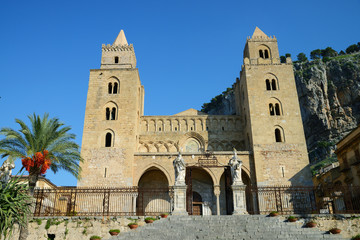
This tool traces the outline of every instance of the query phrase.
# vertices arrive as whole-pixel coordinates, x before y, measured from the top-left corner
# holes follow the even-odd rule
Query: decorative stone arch
[[[258,58],[269,59],[273,58],[270,56],[272,56],[270,47],[266,46],[268,45],[262,44],[258,46],[257,49]]]
[[[196,120],[195,118],[195,130],[198,131],[204,131],[204,124],[202,119],[201,118],[197,118]]]
[[[119,94],[120,92],[120,81],[117,77],[113,76],[111,76],[111,78],[110,76],[106,82],[106,87],[108,94]]]
[[[157,121],[156,119],[156,131],[164,131],[164,121],[162,119],[158,119]]]
[[[283,107],[281,102],[278,98],[274,97],[271,97],[267,102],[268,107],[269,115],[273,116],[274,115],[278,116],[283,115]]]
[[[113,101],[110,101],[106,103],[103,108],[104,109],[103,112],[105,113],[103,117],[104,120],[116,120],[118,119],[118,115],[119,109],[117,104]]]
[[[194,139],[199,145],[199,151],[204,150],[205,148],[205,139],[199,134],[195,132],[189,132],[185,134],[184,138],[180,141],[179,145],[185,147],[185,145],[189,140],[190,139]],[[185,149],[184,147],[183,149]]]
[[[146,143],[140,142],[139,143],[138,152],[149,152],[149,147]]]
[[[270,72],[269,72],[267,73],[266,73],[264,77],[265,81],[266,90],[272,90],[274,91],[279,90],[279,83],[278,79],[275,74],[274,74]]]
[[[180,131],[180,123],[178,119],[174,119],[173,121],[172,119],[172,130],[170,131]]]
[[[148,122],[148,131],[151,132],[155,132],[156,130],[156,121],[154,119],[150,119]]]
[[[163,142],[159,142],[155,144],[154,144],[157,150],[157,152],[168,152],[168,150],[164,144]]]
[[[166,168],[155,162],[152,162],[144,167],[138,171],[136,171],[134,172],[138,174],[135,174],[134,181],[134,186],[138,186],[140,180],[143,175],[148,171],[157,169],[158,170],[159,170],[166,176],[169,186],[174,184],[172,176]]]
[[[164,125],[164,131],[168,131],[167,132],[171,131],[171,126],[172,128],[171,124],[171,120],[170,119],[166,119]]]

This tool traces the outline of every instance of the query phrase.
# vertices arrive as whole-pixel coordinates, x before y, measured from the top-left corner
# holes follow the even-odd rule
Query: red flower
[[[48,151],[44,149],[43,153],[39,152],[37,152],[31,157],[33,158],[27,157],[23,157],[22,160],[23,167],[30,173],[31,172],[38,172],[41,174],[45,174],[48,169],[50,168],[51,162],[51,161],[48,156]]]

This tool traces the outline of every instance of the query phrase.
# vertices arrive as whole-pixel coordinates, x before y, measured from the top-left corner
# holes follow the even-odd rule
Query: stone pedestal
[[[174,209],[172,213],[172,215],[188,215],[187,211],[186,210],[186,191],[187,187],[184,183],[184,185],[179,185],[177,184],[173,186],[174,190]]]
[[[231,186],[233,193],[233,200],[234,208],[233,215],[247,215],[248,213],[246,209],[246,198],[245,191],[246,185],[242,185],[238,184],[240,185],[233,185]]]

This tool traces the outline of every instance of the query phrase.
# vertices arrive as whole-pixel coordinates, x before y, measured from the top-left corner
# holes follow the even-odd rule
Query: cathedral
[[[285,63],[281,63],[276,38],[267,35],[257,27],[252,36],[247,38],[244,50],[240,75],[233,85],[236,101],[236,115],[209,115],[194,109],[189,109],[174,115],[164,116],[144,116],[144,87],[141,83],[133,45],[128,43],[122,29],[113,44],[102,45],[101,65],[99,69],[91,69],[87,98],[81,152],[84,161],[81,165],[83,170],[82,179],[78,181],[78,187],[107,187],[118,188],[135,186],[141,188],[167,188],[175,185],[175,176],[173,163],[180,151],[186,165],[186,175],[187,195],[192,196],[194,210],[197,202],[202,202],[202,214],[214,214],[215,208],[219,215],[226,211],[227,190],[231,183],[229,161],[235,153],[242,162],[241,177],[244,184],[248,186],[277,186],[282,185],[307,186],[312,184],[307,150],[291,58],[287,58]]]

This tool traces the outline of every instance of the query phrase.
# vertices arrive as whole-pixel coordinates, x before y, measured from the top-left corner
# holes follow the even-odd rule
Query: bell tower
[[[138,129],[140,118],[143,114],[144,89],[140,81],[138,69],[136,67],[136,59],[133,45],[128,43],[122,29],[112,45],[102,45],[102,50],[101,65],[100,69],[94,69],[90,70],[90,74],[87,98],[83,133],[81,154],[85,161],[81,164],[82,170],[82,179],[78,181],[78,186],[85,187],[118,187],[133,186],[133,170],[134,154],[139,138],[139,129]]]
[[[244,120],[244,134],[247,141],[247,145],[249,149],[253,154],[252,165],[256,175],[256,181],[259,186],[264,185],[311,185],[311,174],[308,166],[309,162],[299,104],[293,70],[293,65],[291,59],[287,58],[285,63],[280,63],[278,47],[276,38],[268,36],[257,27],[251,37],[248,37],[244,50],[244,60],[240,76],[235,83],[236,107],[237,114],[243,116]]]

